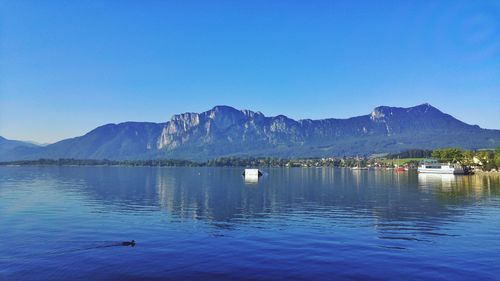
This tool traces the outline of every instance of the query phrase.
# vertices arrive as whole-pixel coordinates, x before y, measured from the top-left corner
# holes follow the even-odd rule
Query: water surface
[[[419,175],[412,173],[397,174],[390,171],[355,171],[329,168],[293,169],[279,168],[265,169],[267,174],[257,182],[244,182],[239,168],[58,167],[0,167],[0,280],[298,280],[496,280],[500,274],[500,177]],[[116,246],[120,241],[137,240],[136,247]]]

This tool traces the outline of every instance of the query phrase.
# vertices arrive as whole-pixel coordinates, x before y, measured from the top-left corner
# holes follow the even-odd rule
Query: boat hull
[[[433,174],[464,174],[464,170],[461,168],[418,168],[418,173]]]

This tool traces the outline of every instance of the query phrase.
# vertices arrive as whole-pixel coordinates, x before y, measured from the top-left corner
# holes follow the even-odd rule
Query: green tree
[[[496,149],[494,158],[494,162],[498,170],[500,167],[500,147],[499,145]]]
[[[462,153],[462,159],[460,161],[461,164],[468,166],[474,165],[473,159],[474,155],[475,154],[471,151],[467,150]]]
[[[442,149],[437,149],[432,152],[432,157],[438,158],[440,161],[445,162],[455,162],[459,161],[463,159],[463,152],[461,149],[455,148],[444,148]]]

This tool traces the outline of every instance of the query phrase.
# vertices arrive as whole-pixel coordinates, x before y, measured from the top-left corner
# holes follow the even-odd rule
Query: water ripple
[[[163,278],[197,280],[329,280],[333,279],[362,280],[425,280],[429,279],[464,280],[494,279],[500,272],[495,265],[500,258],[500,180],[475,177],[440,180],[408,174],[404,180],[395,181],[391,173],[365,172],[362,178],[338,169],[269,169],[267,178],[249,187],[243,182],[238,169],[187,168],[165,169],[150,168],[68,167],[0,168],[0,241],[9,241],[0,245],[0,280],[118,280],[165,280]],[[135,248],[109,246],[116,243],[133,239],[139,242]]]

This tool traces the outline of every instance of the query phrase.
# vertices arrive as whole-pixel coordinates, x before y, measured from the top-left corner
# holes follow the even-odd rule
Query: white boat
[[[367,170],[368,168],[369,167],[365,167],[355,166],[350,169],[355,170]]]
[[[245,169],[242,173],[243,176],[248,177],[248,176],[253,177],[255,176],[258,177],[262,176],[264,174],[258,169]]]
[[[422,161],[421,161],[420,165],[418,168],[418,173],[442,174],[464,174],[465,172],[462,166],[455,164],[442,164],[437,161],[438,160],[432,159],[426,159]]]
[[[258,181],[260,176],[264,175],[263,174],[259,169],[245,169],[242,173],[242,174],[244,177],[245,183],[251,183],[251,184],[259,182]]]

